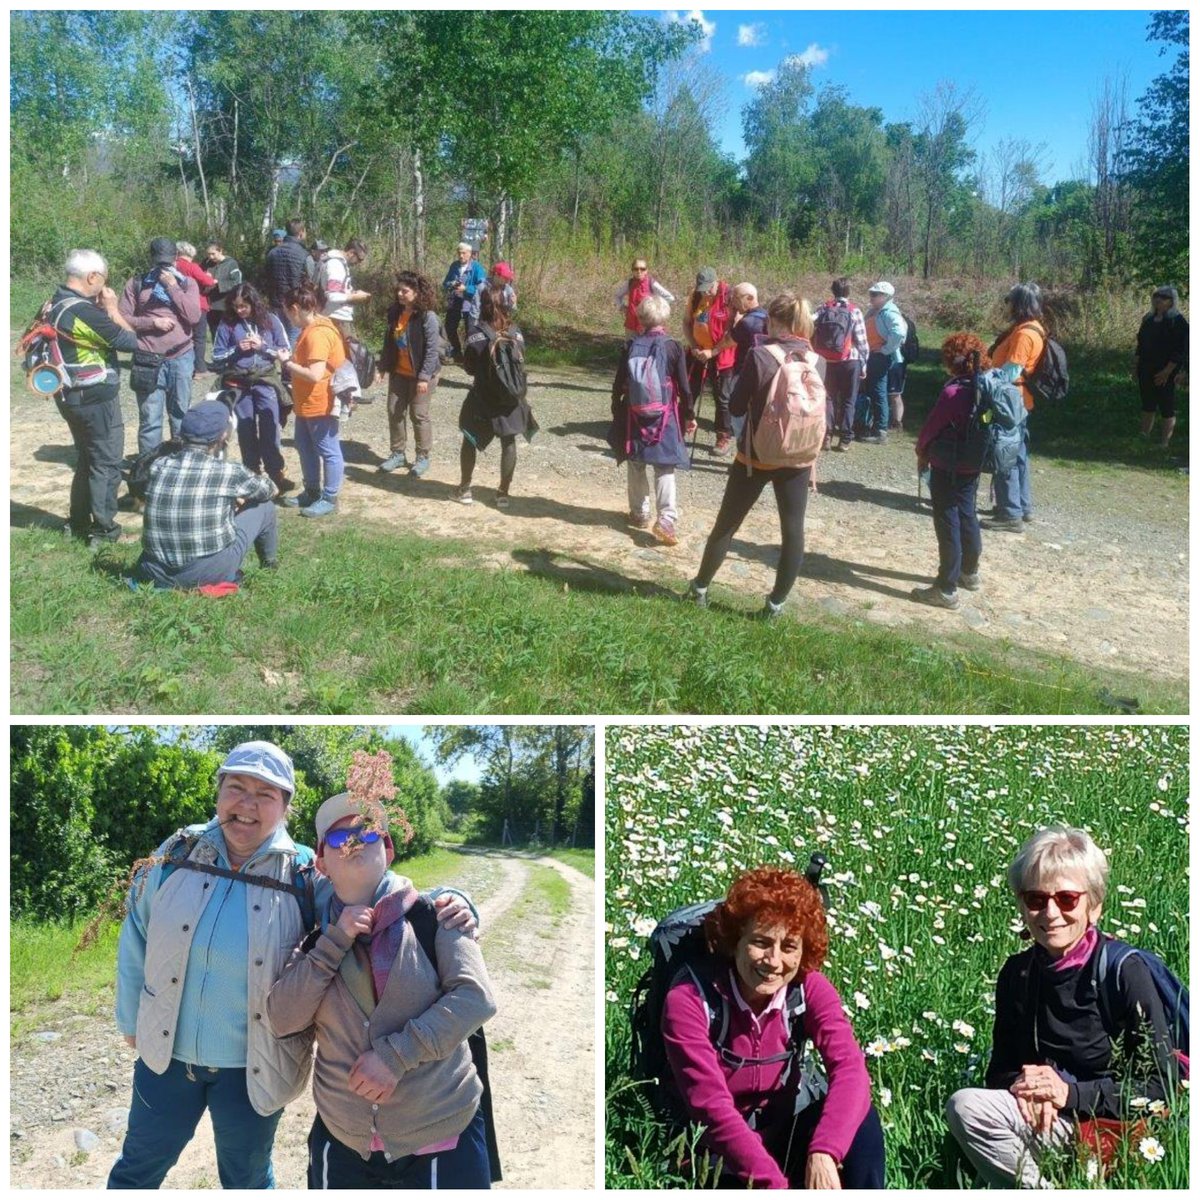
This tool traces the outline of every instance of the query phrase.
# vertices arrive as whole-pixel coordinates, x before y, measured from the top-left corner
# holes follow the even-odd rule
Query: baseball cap
[[[895,296],[895,288],[890,282],[884,281],[880,281],[870,286],[868,290],[868,294],[882,294],[889,297]]]
[[[701,290],[706,289],[712,286],[717,280],[717,273],[715,269],[707,266],[701,268],[696,275],[696,289]]]
[[[514,281],[514,273],[511,266],[505,261],[499,261],[494,264],[492,271],[496,276],[508,282]]]
[[[326,800],[318,809],[314,819],[318,845],[323,844],[329,830],[340,821],[347,817],[358,817],[362,815],[362,805],[348,793],[340,793]],[[387,832],[385,823],[383,832]]]
[[[212,445],[230,426],[230,410],[226,405],[218,401],[205,401],[189,408],[182,419],[180,426],[180,436],[186,442],[203,445]]]
[[[294,768],[291,758],[277,746],[267,741],[251,741],[235,746],[218,769],[218,779],[227,774],[246,774],[283,789],[289,801],[295,792]],[[213,402],[213,406],[222,410],[225,422],[228,423],[228,412],[223,405]],[[197,410],[191,409],[184,419],[189,415]]]
[[[166,265],[173,264],[178,257],[176,243],[171,239],[164,237],[156,237],[150,243],[150,258],[152,265]]]

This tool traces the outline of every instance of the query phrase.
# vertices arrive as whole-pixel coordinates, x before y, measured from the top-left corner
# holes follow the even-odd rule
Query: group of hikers
[[[291,416],[302,479],[300,491],[282,502],[312,519],[335,513],[344,475],[340,425],[375,382],[386,376],[389,446],[377,469],[423,477],[432,464],[432,401],[446,365],[460,365],[472,380],[459,412],[460,470],[454,500],[470,505],[477,455],[498,437],[501,447],[496,507],[508,508],[519,439],[538,429],[529,402],[513,269],[503,261],[486,271],[470,241],[460,243],[439,289],[417,270],[397,272],[380,355],[365,351],[354,330],[354,308],[371,298],[351,278],[369,252],[357,237],[338,250],[305,242],[305,224],[298,217],[276,233],[260,292],[218,242],[208,244],[201,269],[193,246],[160,236],[150,243],[147,269],[114,295],[102,256],[87,249],[69,254],[63,285],[43,309],[41,328],[55,333],[64,372],[55,397],[77,446],[68,528],[95,547],[120,537],[116,502],[124,455],[116,353],[131,352],[130,379],[139,411],[138,460],[130,471],[134,506],[144,504],[143,552],[134,577],[161,586],[233,589],[252,545],[263,567],[277,563],[275,499],[297,489],[285,472],[280,431]],[[666,333],[674,298],[639,257],[615,297],[627,335],[613,383],[609,445],[627,468],[628,522],[668,547],[679,544],[680,503],[675,473],[694,461],[699,409],[706,387],[713,399],[714,455],[733,458],[722,500],[687,595],[702,607],[731,541],[769,482],[779,510],[781,543],[775,581],[761,614],[777,617],[803,563],[805,508],[821,451],[847,453],[856,442],[880,444],[903,423],[906,368],[918,352],[914,321],[900,311],[890,281],[871,284],[865,309],[850,301],[851,281],[839,277],[818,306],[788,291],[763,304],[753,283],[729,284],[704,266],[684,306],[682,344]],[[1021,282],[1005,295],[1007,323],[989,348],[973,333],[955,332],[940,347],[948,381],[916,439],[917,465],[930,489],[939,567],[932,586],[913,589],[913,599],[945,609],[959,606],[958,588],[979,589],[982,542],[976,502],[980,475],[991,473],[995,505],[984,528],[1018,535],[1034,517],[1028,441],[1029,416],[1048,379],[1065,395],[1065,357],[1047,329],[1039,285]],[[1175,385],[1187,362],[1187,328],[1173,288],[1161,287],[1139,329],[1135,370],[1143,406],[1142,433],[1149,438],[1158,413],[1164,446],[1175,428]],[[208,370],[206,332],[222,388],[200,404],[191,404],[192,376]],[[235,430],[241,462],[226,453]]]

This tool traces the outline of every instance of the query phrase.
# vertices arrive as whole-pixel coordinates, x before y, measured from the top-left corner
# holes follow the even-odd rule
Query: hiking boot
[[[1018,534],[1024,532],[1024,521],[1020,518],[992,518],[984,527],[988,530]]]
[[[407,459],[405,451],[400,451],[392,454],[382,462],[381,462],[377,468],[379,472],[388,473],[411,466]]]
[[[459,487],[454,489],[453,495],[453,499],[458,502],[465,505],[469,505],[473,503],[473,497],[470,488]]]
[[[719,434],[714,445],[713,453],[718,456],[726,456],[731,452],[731,448],[733,444],[733,437],[729,434]]]
[[[935,585],[923,588],[913,588],[910,594],[913,600],[935,607],[951,610],[958,609],[959,601],[957,594],[944,592]]]
[[[886,443],[887,437],[886,433],[882,431],[874,431],[859,439],[867,444],[875,444],[880,445]]]
[[[510,498],[508,494],[503,492],[497,492],[495,502],[497,509],[508,510],[510,503]]]
[[[679,543],[673,524],[660,518],[652,527],[651,532],[657,541],[667,547],[674,547]]]
[[[651,523],[651,519],[648,513],[634,513],[632,512],[628,514],[627,523],[636,530],[646,530],[650,528]]]
[[[822,444],[822,453],[831,450],[832,440],[830,437],[826,436]]]
[[[847,452],[852,444],[852,443],[840,438],[831,448],[835,452]]]
[[[332,499],[322,496],[303,508],[301,514],[305,517],[321,517],[330,515],[336,511],[336,503]]]
[[[1031,512],[1027,514],[1023,514],[1022,519],[1023,523],[1030,524],[1034,522],[1035,518]]]
[[[698,608],[708,608],[708,588],[699,588],[694,581],[690,581],[684,598],[688,601],[695,604]]]
[[[768,596],[765,602],[763,609],[758,613],[758,619],[763,621],[772,622],[777,620],[782,616],[783,610],[783,605],[774,603]]]
[[[429,470],[431,463],[428,454],[417,458],[410,468],[410,475],[417,478],[424,476]]]
[[[289,491],[294,490],[297,485],[294,481],[288,478],[281,472],[270,476],[277,489],[277,492],[281,495]]]
[[[966,590],[974,592],[980,590],[981,586],[980,573],[977,571],[973,573],[961,573],[958,582],[958,586]]]
[[[320,493],[310,489],[305,489],[300,495],[288,498],[283,502],[285,507],[293,507],[302,509],[306,509],[320,499]]]

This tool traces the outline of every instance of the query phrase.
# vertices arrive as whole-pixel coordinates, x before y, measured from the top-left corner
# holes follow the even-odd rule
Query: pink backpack
[[[772,381],[759,424],[750,428],[751,456],[755,462],[768,467],[805,467],[814,463],[823,444],[826,426],[825,407],[825,387],[816,368],[816,356],[807,349],[799,355],[787,352],[775,343],[764,346],[780,365]]]

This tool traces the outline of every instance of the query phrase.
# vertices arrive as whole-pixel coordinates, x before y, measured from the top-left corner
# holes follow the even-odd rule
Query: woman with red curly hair
[[[955,609],[959,605],[958,586],[974,592],[980,588],[979,563],[982,543],[976,505],[980,472],[960,465],[952,448],[965,445],[973,402],[973,354],[979,353],[979,370],[988,370],[992,365],[982,341],[972,333],[960,332],[949,335],[941,347],[943,365],[950,378],[920,430],[916,445],[919,471],[930,470],[930,493],[939,554],[939,571],[932,586],[912,589],[912,599],[937,607]]]
[[[703,1145],[724,1164],[721,1186],[786,1188],[883,1188],[884,1154],[882,1127],[870,1100],[870,1086],[864,1058],[834,987],[820,972],[827,949],[825,916],[818,889],[795,872],[764,866],[743,874],[705,920],[705,934],[711,953],[708,969],[684,968],[672,984],[663,1006],[662,1031],[674,1087],[688,1119],[704,1128]],[[829,1082],[826,1096],[801,1067],[804,1044],[810,1042],[818,1050]],[[718,1022],[711,1019],[714,1000],[723,1014]]]

